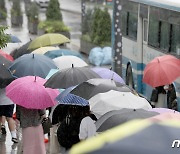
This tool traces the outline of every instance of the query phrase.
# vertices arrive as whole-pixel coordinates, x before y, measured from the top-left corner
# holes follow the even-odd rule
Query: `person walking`
[[[42,121],[45,117],[45,110],[32,109],[28,109],[17,105],[16,110],[16,117],[20,122],[20,126],[22,129],[22,138],[23,150],[23,154],[46,154],[46,150],[44,142],[44,135],[42,125]]]
[[[12,139],[11,139],[13,143],[18,143],[17,135],[16,134],[16,130],[15,121],[13,120],[13,116],[14,104],[7,96],[6,98],[5,89],[3,88],[1,89],[0,90],[0,116],[1,128],[2,134],[6,134],[5,123],[5,119],[7,120],[9,129],[11,134]]]

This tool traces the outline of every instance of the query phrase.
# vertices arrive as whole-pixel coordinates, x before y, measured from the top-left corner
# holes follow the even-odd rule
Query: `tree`
[[[9,42],[10,38],[9,35],[6,34],[5,31],[8,27],[2,26],[0,26],[0,48],[2,48],[6,47],[8,42]]]
[[[91,9],[88,9],[86,14],[85,14],[84,18],[82,22],[82,34],[84,35],[85,34],[89,34],[89,33],[91,29],[91,25],[92,11]]]
[[[11,11],[11,15],[16,16],[21,16],[22,14],[20,4],[20,0],[13,0],[13,3]]]
[[[38,21],[39,11],[39,9],[37,5],[35,2],[32,2],[30,5],[29,9],[27,11],[27,16],[29,21],[35,23],[39,22]]]
[[[2,18],[2,20],[6,19],[7,13],[7,11],[5,5],[5,1],[4,0],[0,0],[0,21]]]
[[[58,0],[50,0],[46,13],[46,16],[47,20],[58,20],[62,21],[62,15],[60,11],[60,5]]]
[[[111,18],[107,8],[105,8],[105,10],[100,13],[100,17],[98,23],[96,34],[96,35],[93,41],[96,44],[104,44],[111,41]]]
[[[95,33],[97,33],[98,23],[100,19],[100,15],[102,11],[100,8],[96,8],[95,7],[94,12],[92,16],[91,30],[90,35],[91,40],[93,41],[97,34]]]

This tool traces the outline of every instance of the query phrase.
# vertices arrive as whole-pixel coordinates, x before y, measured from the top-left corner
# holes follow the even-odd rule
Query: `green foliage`
[[[94,37],[93,42],[96,44],[105,44],[106,42],[110,42],[111,40],[111,18],[107,8],[105,8],[105,10],[101,12],[100,12],[99,16],[100,15],[96,32],[96,36]]]
[[[92,11],[91,9],[90,9],[88,9],[83,19],[82,24],[82,34],[88,34],[90,32],[91,26]]]
[[[87,41],[88,42],[92,42],[90,36],[91,35],[85,34],[81,36],[81,39]]]
[[[4,26],[0,26],[0,48],[2,48],[6,47],[8,42],[9,42],[10,38],[9,35],[6,34],[5,31],[8,27]]]
[[[62,21],[62,15],[60,11],[60,5],[58,0],[50,0],[46,13],[46,16],[47,20],[58,20]]]
[[[5,20],[7,16],[6,12],[0,9],[0,20],[3,19],[1,20]]]
[[[3,10],[1,9],[6,10],[5,4],[5,0],[0,0],[0,9]]]
[[[38,16],[39,14],[39,9],[36,3],[34,2],[33,1],[30,5],[29,9],[27,10],[27,14],[28,20],[31,22],[35,22],[36,24],[39,20]]]
[[[69,28],[67,26],[66,27],[62,21],[58,21],[46,20],[47,21],[42,21],[38,24],[38,28],[41,29],[45,30],[46,33],[52,33],[65,32],[69,32]]]
[[[100,20],[101,15],[100,15],[102,11],[100,8],[96,8],[95,7],[94,12],[92,16],[92,22],[91,26],[92,28],[90,32],[90,33],[91,40],[95,40],[93,39],[95,38],[97,34],[95,33],[97,33],[99,18]]]
[[[11,11],[11,15],[16,16],[21,16],[22,14],[20,4],[20,0],[13,0],[13,3]]]

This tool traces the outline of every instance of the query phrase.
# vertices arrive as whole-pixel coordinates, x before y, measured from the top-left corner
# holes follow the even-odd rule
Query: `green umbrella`
[[[51,33],[47,33],[49,34],[45,34],[38,37],[31,42],[28,48],[29,49],[34,49],[46,46],[57,45],[70,42],[70,40],[65,36],[61,34]]]

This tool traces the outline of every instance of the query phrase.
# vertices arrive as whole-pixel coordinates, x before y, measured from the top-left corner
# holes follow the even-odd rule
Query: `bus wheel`
[[[129,64],[127,69],[126,76],[126,84],[130,86],[130,87],[134,89],[134,84],[133,77],[131,64],[130,66]]]

